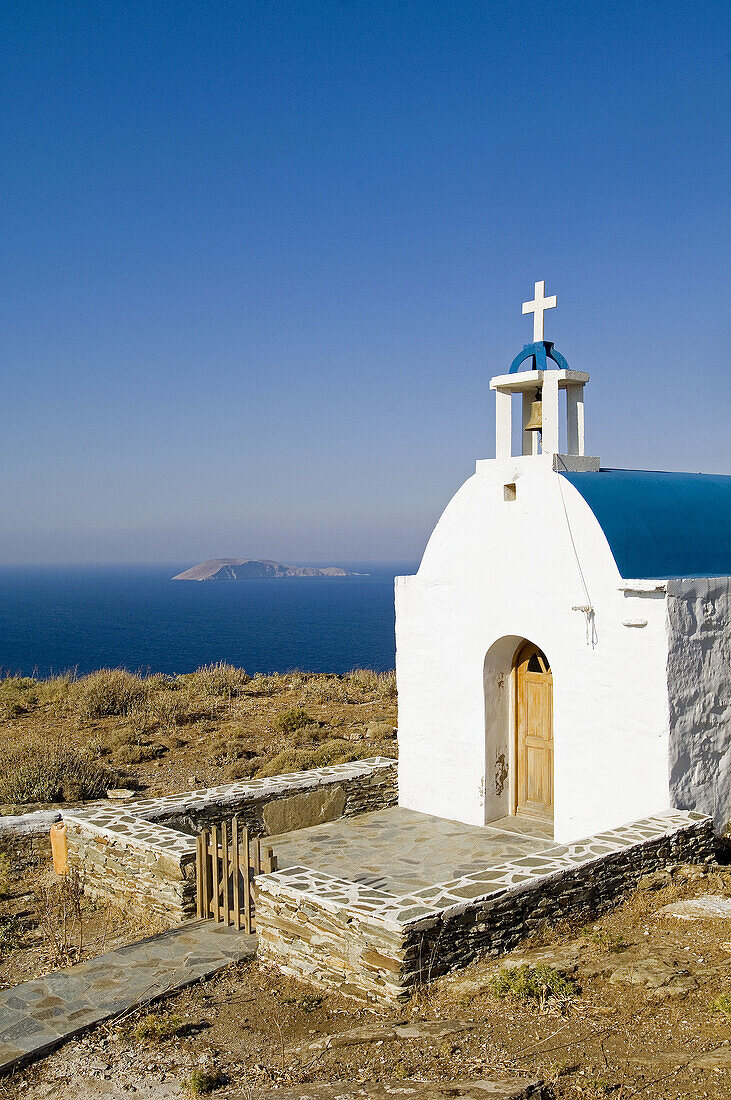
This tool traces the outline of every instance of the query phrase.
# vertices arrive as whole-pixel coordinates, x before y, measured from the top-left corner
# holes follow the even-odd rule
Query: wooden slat
[[[263,869],[265,873],[271,873],[273,869],[273,862],[274,860],[272,847],[268,846],[265,850],[265,856]]]
[[[211,829],[212,872],[213,900],[213,915],[216,922],[220,922],[221,918],[220,911],[220,897],[219,856],[218,833],[217,827],[214,824]]]
[[[244,914],[245,930],[247,934],[251,934],[252,929],[251,914],[251,902],[250,891],[251,881],[250,858],[250,848],[248,827],[244,828],[243,847],[243,879],[244,901]]]
[[[196,839],[196,891],[197,913],[198,918],[202,918],[204,914],[203,904],[204,906],[202,876],[202,864],[203,860],[202,851],[202,837],[199,835]]]
[[[202,886],[203,916],[207,919],[211,917],[210,904],[210,888],[209,865],[209,847],[210,839],[208,831],[203,831],[200,838],[201,842],[202,870]]]
[[[226,821],[221,822],[221,850],[222,854],[221,863],[222,885],[223,922],[227,927],[230,923],[231,912],[230,895],[229,872],[228,833]]]
[[[234,816],[232,823],[232,852],[233,862],[232,869],[234,923],[237,930],[241,929],[241,900],[240,877],[239,845],[240,841],[238,824],[238,817]]]

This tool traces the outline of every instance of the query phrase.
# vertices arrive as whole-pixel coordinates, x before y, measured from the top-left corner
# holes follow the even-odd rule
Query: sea
[[[123,667],[136,672],[186,673],[212,662],[225,661],[253,673],[299,670],[342,674],[356,667],[386,671],[395,667],[394,576],[416,572],[417,562],[343,563],[343,567],[363,575],[338,578],[290,578],[219,582],[180,582],[171,578],[191,564],[185,563],[139,566],[0,567],[0,673],[44,677],[73,669],[79,676],[102,667]]]

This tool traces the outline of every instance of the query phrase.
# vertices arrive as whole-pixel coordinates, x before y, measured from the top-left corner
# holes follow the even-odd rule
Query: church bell
[[[536,393],[536,400],[531,402],[530,417],[523,430],[533,432],[541,432],[542,428],[542,394],[540,389]]]

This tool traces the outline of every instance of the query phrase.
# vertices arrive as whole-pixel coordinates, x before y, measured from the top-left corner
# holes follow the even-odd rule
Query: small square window
[[[504,501],[516,501],[516,483],[509,483],[504,485]]]

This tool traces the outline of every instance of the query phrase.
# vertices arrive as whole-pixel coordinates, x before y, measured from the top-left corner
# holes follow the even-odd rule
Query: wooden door
[[[516,737],[517,758],[516,813],[540,819],[551,819],[553,815],[553,736],[552,713],[552,674],[545,656],[539,648],[531,643],[526,643],[517,653],[515,661]]]

